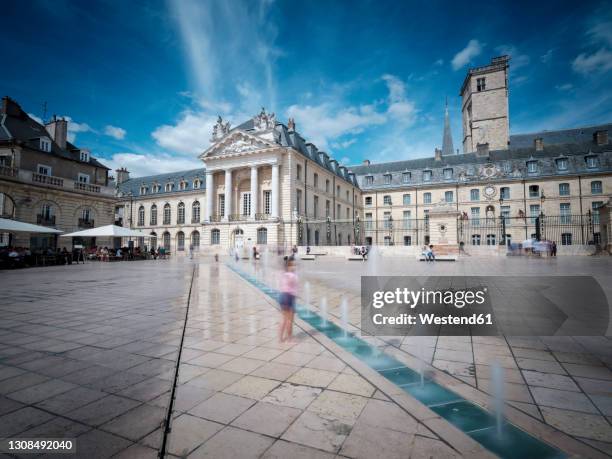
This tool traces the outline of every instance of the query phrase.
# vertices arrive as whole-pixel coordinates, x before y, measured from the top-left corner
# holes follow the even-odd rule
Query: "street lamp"
[[[500,207],[500,214],[501,224],[502,230],[501,245],[506,245],[506,225],[505,218],[503,214],[502,208],[504,200],[502,196],[500,195],[499,201]]]
[[[393,219],[390,215],[388,220],[389,222],[389,231],[390,245],[393,245]]]
[[[540,196],[540,210],[539,223],[538,221],[540,228],[540,241],[543,237],[543,239],[546,240],[545,234],[544,215],[543,208],[546,197],[543,190],[542,189]]]
[[[355,240],[356,244],[360,244],[360,220],[359,215],[357,215],[355,221]]]

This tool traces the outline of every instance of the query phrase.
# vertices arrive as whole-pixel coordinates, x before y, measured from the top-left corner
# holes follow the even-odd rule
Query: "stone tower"
[[[442,147],[442,155],[451,155],[455,154],[453,144],[448,108],[448,100],[446,100],[444,126],[443,140]]]
[[[469,69],[461,89],[462,105],[463,137],[463,152],[467,153],[476,151],[478,144],[488,144],[489,150],[508,149],[509,135],[508,82],[509,55],[492,58],[490,65]]]

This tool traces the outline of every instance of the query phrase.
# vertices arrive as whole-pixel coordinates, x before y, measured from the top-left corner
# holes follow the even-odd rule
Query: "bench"
[[[434,261],[451,261],[453,262],[457,260],[457,257],[453,255],[436,255]],[[416,257],[418,261],[427,261],[425,257],[421,255],[421,256]]]
[[[301,261],[302,260],[315,260],[315,255],[309,254],[304,254],[300,256]]]
[[[347,257],[348,262],[349,261],[364,261],[364,258],[360,255],[351,255]],[[365,258],[367,261],[367,254]]]

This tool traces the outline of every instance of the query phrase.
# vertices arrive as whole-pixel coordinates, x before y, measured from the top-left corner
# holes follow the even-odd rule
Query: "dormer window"
[[[568,169],[568,159],[566,158],[560,158],[556,159],[556,164],[558,171],[567,171]]]
[[[392,176],[391,174],[384,174],[383,178],[384,180],[384,184],[387,185],[391,184]]]
[[[532,161],[527,161],[527,172],[531,174],[534,174],[538,172],[538,162],[534,160],[530,160]]]
[[[51,142],[49,138],[44,137],[40,139],[40,149],[45,152],[51,152]]]
[[[428,170],[424,171],[423,172],[423,181],[426,182],[431,181],[432,177],[432,171]]]
[[[449,180],[453,178],[453,169],[451,168],[445,168],[443,171],[443,175],[445,180]]]
[[[374,177],[372,176],[366,176],[365,179],[365,185],[373,185],[374,179]]]
[[[403,172],[402,175],[402,183],[409,183],[411,180],[411,173],[409,172]]]
[[[153,189],[154,194],[155,193],[159,193],[160,191],[160,185],[158,184],[154,184],[152,189]]]
[[[201,185],[201,181],[199,179],[195,179],[193,182],[193,188],[195,189],[199,189]]]
[[[141,186],[140,189],[140,195],[145,195],[147,191],[147,187],[145,186]]]
[[[590,155],[585,157],[586,164],[587,168],[592,169],[598,168],[599,167],[599,163],[598,158],[596,155]]]
[[[182,181],[179,184],[179,190],[184,191],[186,188],[186,182]]]
[[[165,190],[166,192],[170,192],[173,191],[174,185],[173,183],[167,183],[165,186]]]
[[[80,160],[83,162],[89,162],[89,160],[90,156],[88,151],[80,151]]]

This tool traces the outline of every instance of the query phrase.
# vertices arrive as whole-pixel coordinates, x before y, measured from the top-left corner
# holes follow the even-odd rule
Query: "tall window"
[[[331,204],[329,200],[326,200],[326,204],[325,213],[326,218],[329,217],[331,217],[331,213],[330,208]]]
[[[89,208],[83,208],[81,214],[81,219],[85,222],[90,222],[92,217],[92,210]],[[143,220],[143,224],[144,226],[144,222]],[[144,207],[143,210],[144,212]]]
[[[411,195],[409,194],[404,194],[403,197],[403,205],[410,205],[411,203]]]
[[[200,233],[197,231],[193,231],[191,235],[191,244],[192,244],[194,248],[199,248],[200,244]]]
[[[527,172],[530,173],[537,173],[538,171],[538,162],[536,161],[527,161]]]
[[[220,230],[218,229],[212,229],[211,232],[211,245],[219,245],[220,243]]]
[[[150,235],[150,240],[149,238],[150,243],[150,247],[154,249],[157,249],[157,236],[155,232],[152,232]]]
[[[507,222],[505,223],[509,223],[510,213],[510,209],[512,208],[508,205],[503,205],[505,206],[501,206],[500,211],[501,209],[501,214],[502,218]]]
[[[473,245],[480,246],[481,244],[481,238],[480,234],[473,234],[471,237],[471,244]]]
[[[391,174],[386,174],[383,176],[384,180],[384,184],[389,185],[387,184],[391,184],[392,178]]]
[[[224,194],[220,194],[218,197],[218,212],[221,217],[225,216],[225,196]]]
[[[42,205],[41,211],[41,215],[43,219],[49,221],[53,220],[54,216],[53,206],[50,204],[46,203]]]
[[[570,187],[569,183],[560,183],[559,186],[559,195],[562,196],[569,196],[570,194]]]
[[[488,246],[492,246],[496,245],[496,235],[494,234],[487,234],[486,237],[486,242]]]
[[[269,215],[271,214],[271,191],[269,190],[265,190],[263,195],[264,197],[264,214]]]
[[[563,224],[570,224],[571,222],[571,218],[570,203],[560,203],[560,223]]]
[[[539,196],[539,186],[537,185],[530,185],[529,188],[529,197],[532,198],[538,198]]]
[[[373,213],[366,213],[365,216],[365,228],[366,230],[370,230],[373,229],[372,214]]]
[[[445,202],[450,203],[454,202],[453,201],[453,191],[446,191],[445,194]]]
[[[534,224],[535,224],[536,220],[540,213],[540,205],[530,205],[530,209],[531,223]]]
[[[594,224],[599,224],[600,222],[600,214],[599,207],[604,203],[601,201],[595,201],[597,202],[592,202],[592,220]]]
[[[477,91],[480,92],[485,90],[486,88],[486,78],[484,77],[480,78],[477,78],[476,82],[477,84]]]
[[[386,205],[392,205],[391,195],[385,195],[383,198],[383,204]]]
[[[470,192],[470,200],[473,201],[479,201],[480,197],[479,189],[471,189]]]
[[[405,184],[410,182],[411,180],[411,173],[409,172],[406,172],[402,173],[402,182]]]
[[[384,220],[384,229],[390,229],[392,228],[391,213],[392,212],[384,212],[383,218]]]
[[[373,176],[366,176],[364,180],[365,180],[364,184],[368,186],[373,184],[374,178]]]
[[[267,229],[265,228],[259,228],[257,231],[257,244],[263,245],[261,244],[267,244]]]
[[[171,237],[169,232],[164,232],[163,235],[163,246],[166,251],[169,251],[171,246],[170,240],[171,242]]]
[[[200,219],[200,204],[197,200],[192,205],[192,223],[199,223]]]
[[[500,197],[505,200],[511,199],[510,198],[510,188],[508,187],[501,187],[500,190]]]
[[[250,192],[246,192],[242,194],[242,216],[246,216],[250,215],[251,211],[251,196]]]
[[[602,194],[602,182],[600,181],[592,181],[591,184],[591,194]]]
[[[572,245],[572,233],[562,233],[561,236],[561,245]]]
[[[329,193],[330,191],[330,181],[327,179],[326,178],[325,189],[326,193]]]
[[[339,204],[337,204],[337,207],[336,218],[340,219],[341,217],[341,205]]]
[[[451,168],[445,168],[443,171],[443,175],[445,180],[449,180],[453,178],[453,169]]]
[[[299,216],[300,213],[301,215],[302,199],[302,191],[300,190],[296,190],[296,210]]]
[[[372,204],[372,198],[371,196],[367,196],[366,198],[365,196],[365,206],[371,206]]]
[[[185,236],[183,232],[181,231],[177,233],[177,250],[180,251],[184,251],[185,249]]]
[[[313,200],[314,214],[313,213],[314,218],[316,218],[318,217],[318,213],[319,197],[315,195]]]
[[[157,206],[154,204],[152,204],[150,212],[151,212],[150,217],[150,226],[157,225]]]
[[[145,222],[145,210],[144,206],[141,205],[138,210],[138,225],[140,226],[144,226]]]
[[[302,166],[298,164],[296,168],[296,176],[297,180],[301,180],[302,176]]]
[[[472,207],[471,210],[471,222],[473,227],[476,227],[480,225],[480,208],[478,207]],[[481,244],[476,244],[479,245]]]
[[[314,173],[313,180],[313,184],[314,188],[317,188],[318,186],[318,174],[316,173]]]
[[[410,229],[411,227],[411,211],[403,211],[403,225],[404,229]]]
[[[431,201],[432,197],[430,192],[427,192],[423,194],[423,203],[426,204],[431,204]]]
[[[423,171],[423,181],[431,181],[432,177],[432,171]]]
[[[170,225],[171,223],[171,209],[170,204],[166,203],[164,206],[163,211],[163,224],[166,225]]]
[[[178,204],[177,213],[177,224],[184,224],[185,222],[185,206],[182,202]]]

